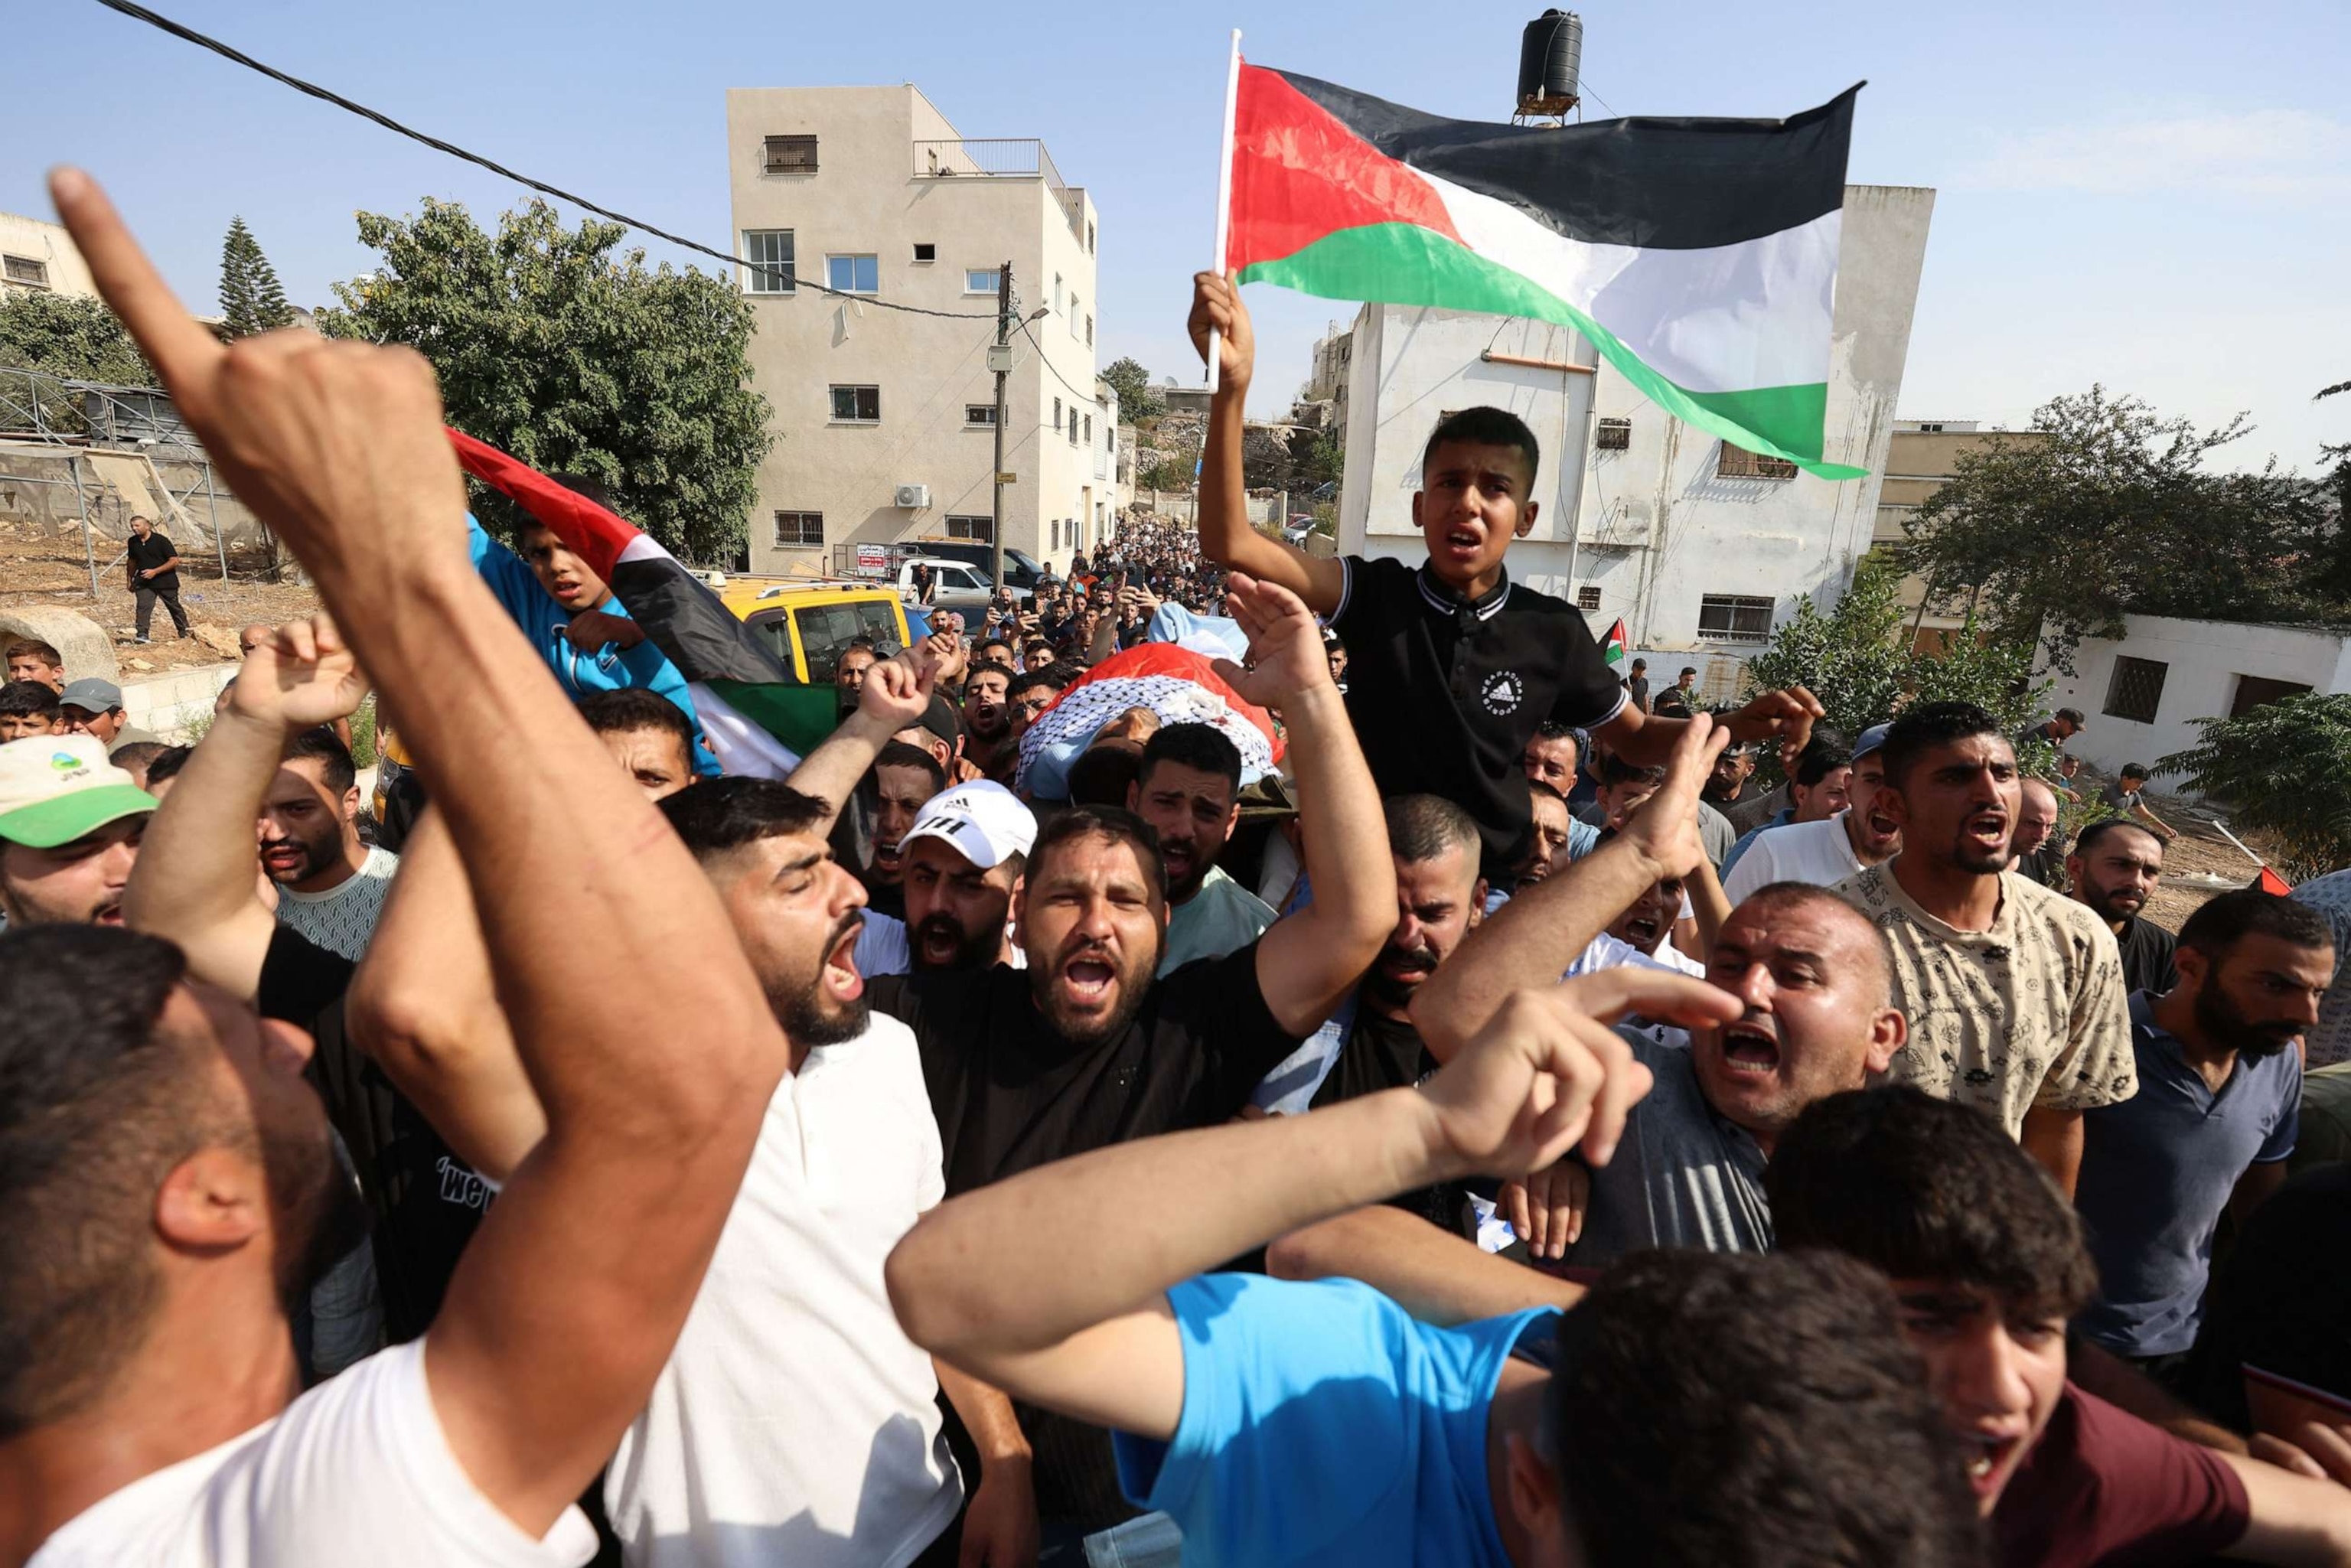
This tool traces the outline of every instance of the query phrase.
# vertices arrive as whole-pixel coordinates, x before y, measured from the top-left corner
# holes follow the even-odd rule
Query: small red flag
[[[2290,895],[2294,888],[2265,864],[2251,886],[2254,889],[2279,896]]]

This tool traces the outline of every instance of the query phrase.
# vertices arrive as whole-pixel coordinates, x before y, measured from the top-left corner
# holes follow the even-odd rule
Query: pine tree
[[[289,325],[294,319],[277,276],[240,215],[234,218],[224,243],[219,300],[225,335],[233,340]]]

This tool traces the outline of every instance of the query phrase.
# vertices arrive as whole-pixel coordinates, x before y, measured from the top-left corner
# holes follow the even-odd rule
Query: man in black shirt
[[[1260,1079],[1322,1023],[1381,950],[1395,923],[1395,882],[1389,858],[1355,852],[1384,832],[1380,802],[1332,679],[1313,618],[1289,591],[1235,575],[1229,605],[1251,641],[1248,663],[1217,669],[1245,700],[1280,711],[1286,727],[1315,901],[1248,946],[1155,980],[1168,918],[1164,863],[1155,835],[1137,817],[1113,807],[1074,807],[1045,822],[1033,843],[1013,918],[1028,968],[924,972],[871,981],[872,1006],[905,1022],[915,1033],[941,1139],[946,1187],[950,1196],[1111,1143],[1225,1121],[1242,1110]],[[1036,1448],[1040,1513],[1049,1521],[1095,1529],[1125,1517],[1103,1435],[1092,1428],[1037,1429],[1022,1413]]]
[[[2121,956],[2126,991],[2162,995],[2177,984],[2174,934],[2138,915],[2157,884],[2163,867],[2164,845],[2148,829],[2121,819],[2104,819],[2083,829],[2064,862],[2073,897],[2094,911],[2115,933]]]
[[[126,545],[126,571],[135,601],[136,641],[141,643],[150,643],[150,628],[155,600],[162,599],[181,638],[193,636],[187,617],[180,602],[177,570],[181,562],[172,539],[155,531],[152,521],[141,515],[131,518],[131,536]]]
[[[1583,615],[1565,601],[1509,580],[1503,553],[1537,521],[1538,442],[1521,420],[1499,408],[1471,408],[1445,416],[1429,438],[1411,512],[1427,547],[1423,563],[1355,557],[1320,559],[1258,532],[1248,524],[1242,459],[1243,407],[1253,368],[1253,334],[1237,287],[1214,273],[1197,274],[1189,331],[1204,355],[1211,329],[1221,333],[1221,380],[1205,440],[1198,526],[1203,556],[1294,591],[1344,640],[1350,657],[1347,706],[1382,794],[1433,793],[1458,802],[1479,825],[1489,880],[1503,879],[1523,858],[1531,813],[1521,758],[1544,720],[1588,730],[1635,766],[1664,763],[1683,724],[1640,712],[1610,669]],[[1764,692],[1726,720],[1734,741],[1787,737],[1801,745],[1823,710],[1807,691]]]

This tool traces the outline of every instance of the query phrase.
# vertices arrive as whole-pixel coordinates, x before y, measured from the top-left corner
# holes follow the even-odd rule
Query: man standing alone
[[[150,629],[155,601],[162,599],[181,638],[193,636],[186,614],[179,601],[178,556],[170,537],[156,532],[151,520],[141,515],[131,518],[131,537],[126,545],[128,581],[135,601],[136,643],[150,643]]]

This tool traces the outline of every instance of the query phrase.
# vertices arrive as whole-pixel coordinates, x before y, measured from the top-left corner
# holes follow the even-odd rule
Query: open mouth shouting
[[[1105,952],[1098,947],[1087,947],[1066,959],[1060,967],[1059,977],[1062,992],[1073,1009],[1081,1013],[1098,1012],[1112,1006],[1117,995],[1117,969]]]
[[[1474,524],[1458,524],[1447,529],[1439,541],[1444,556],[1453,562],[1466,565],[1475,560],[1483,547],[1484,530]]]
[[[1962,825],[1961,841],[1963,847],[1977,852],[1979,858],[1988,861],[2007,859],[2012,824],[2005,810],[1993,808],[1979,811],[1967,818]]]
[[[1776,1028],[1767,1015],[1753,1015],[1721,1026],[1719,1038],[1724,1066],[1729,1073],[1740,1076],[1763,1078],[1777,1073],[1782,1055]]]
[[[1970,1428],[1959,1433],[1967,1458],[1965,1468],[1972,1492],[1980,1503],[1997,1495],[2010,1477],[2023,1446],[2022,1433],[2003,1433]]]
[[[853,1003],[862,995],[864,982],[855,962],[855,947],[864,924],[862,910],[844,919],[827,955],[822,972],[822,979],[827,995],[836,1002],[844,1005]]]
[[[1652,914],[1634,917],[1625,922],[1621,928],[1621,939],[1644,953],[1653,953],[1666,932],[1663,918]]]

